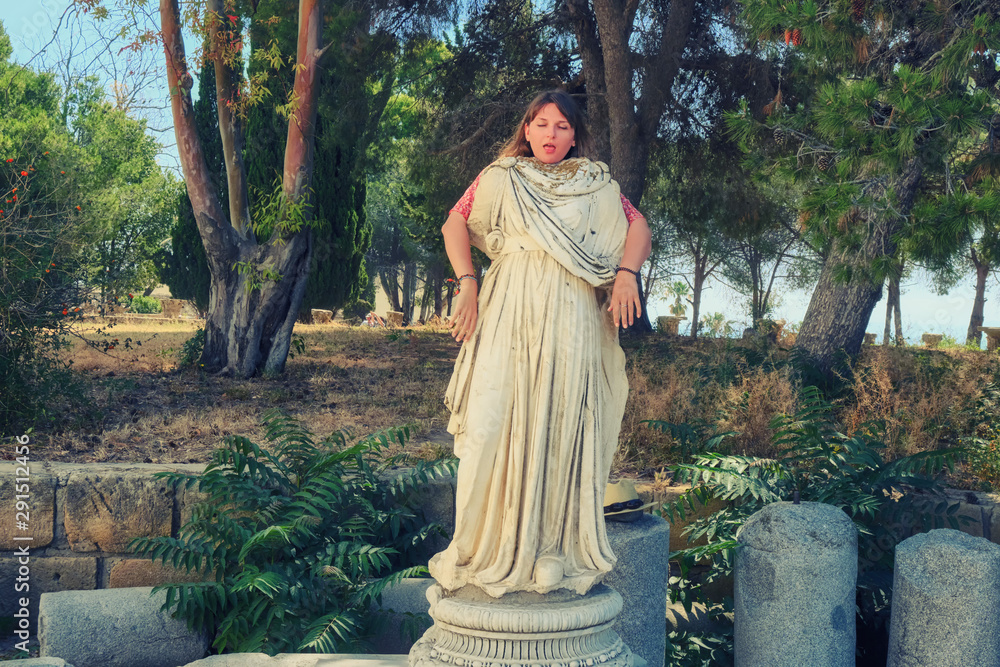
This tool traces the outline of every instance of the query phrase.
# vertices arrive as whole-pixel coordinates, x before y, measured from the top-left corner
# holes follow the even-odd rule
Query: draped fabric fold
[[[602,163],[575,158],[550,166],[531,158],[504,158],[483,172],[468,222],[471,241],[493,260],[480,288],[478,329],[461,348],[445,400],[452,412],[449,427],[460,462],[456,496],[456,531],[450,546],[430,560],[431,574],[449,591],[471,583],[495,597],[514,591],[548,592],[562,587],[583,594],[609,572],[615,560],[606,538],[602,506],[604,489],[618,438],[627,393],[624,360],[607,304],[628,227],[617,186]]]

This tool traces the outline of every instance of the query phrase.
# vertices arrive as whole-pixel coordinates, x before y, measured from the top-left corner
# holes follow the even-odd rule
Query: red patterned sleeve
[[[630,226],[636,218],[643,217],[642,215],[622,193],[620,196],[624,213]]]
[[[476,190],[477,190],[481,175],[480,173],[458,201],[449,212],[455,212],[461,215],[467,220],[470,216]]]

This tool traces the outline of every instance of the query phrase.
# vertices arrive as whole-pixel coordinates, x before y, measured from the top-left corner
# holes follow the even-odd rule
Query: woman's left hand
[[[621,326],[628,329],[641,315],[641,303],[638,288],[638,277],[626,271],[618,271],[612,290],[610,305],[608,309],[611,313],[616,327]]]

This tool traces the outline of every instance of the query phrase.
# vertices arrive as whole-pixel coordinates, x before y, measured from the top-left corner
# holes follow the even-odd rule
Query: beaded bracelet
[[[616,273],[623,271],[633,274],[637,278],[641,277],[639,271],[620,266],[615,268]]]
[[[459,284],[463,279],[470,278],[474,280],[478,281],[477,277],[473,274],[464,274],[458,278],[458,280]]]

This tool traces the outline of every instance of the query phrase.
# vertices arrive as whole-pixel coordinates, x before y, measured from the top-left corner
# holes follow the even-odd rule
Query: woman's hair
[[[579,107],[569,94],[561,90],[550,90],[538,94],[528,106],[522,119],[515,129],[511,137],[500,150],[498,157],[533,157],[533,151],[525,136],[524,127],[534,120],[543,107],[549,104],[555,104],[574,130],[575,146],[571,147],[566,157],[591,157],[593,145],[584,116]]]

